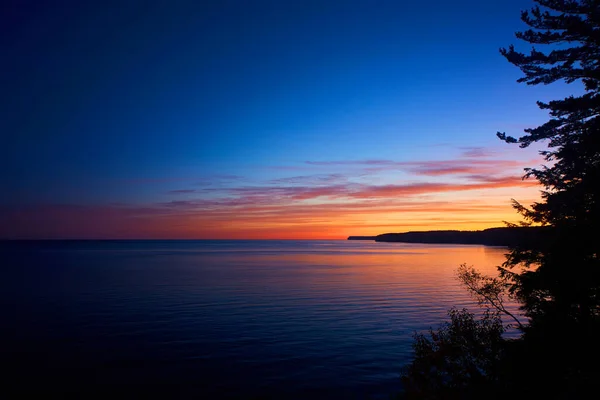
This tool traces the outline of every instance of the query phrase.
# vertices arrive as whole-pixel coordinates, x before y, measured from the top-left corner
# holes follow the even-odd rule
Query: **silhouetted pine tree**
[[[537,142],[547,143],[547,149],[541,152],[548,164],[540,168],[526,169],[526,177],[537,179],[544,188],[541,201],[527,207],[513,200],[514,207],[523,215],[526,224],[539,224],[549,226],[543,241],[513,247],[500,271],[512,294],[519,299],[529,320],[520,340],[506,341],[495,366],[487,368],[495,371],[491,379],[472,381],[480,393],[481,381],[488,386],[483,390],[492,398],[510,395],[518,397],[575,398],[588,395],[587,390],[595,390],[595,382],[600,373],[600,221],[600,0],[534,0],[537,4],[532,10],[522,12],[521,18],[531,29],[516,33],[516,37],[534,46],[529,53],[521,53],[512,46],[499,50],[507,60],[521,69],[525,75],[517,81],[528,85],[549,84],[559,81],[583,86],[573,91],[581,94],[548,102],[537,102],[540,108],[549,112],[550,120],[538,127],[525,130],[525,135],[517,138],[499,132],[497,137],[509,143],[517,143],[523,148]],[[451,363],[439,363],[446,355],[444,348],[434,346],[443,329],[428,339],[421,335],[415,345],[417,357],[403,376],[409,398],[452,398],[456,393],[454,385],[429,387],[423,376],[430,373],[439,375],[439,366],[454,368]],[[487,282],[472,282],[475,288]],[[454,336],[448,345],[460,340]]]
[[[549,111],[550,119],[539,127],[525,130],[525,135],[517,139],[498,132],[499,137],[509,143],[519,143],[522,148],[536,142],[547,141],[547,150],[541,152],[549,164],[540,169],[527,169],[526,177],[536,177],[544,187],[542,201],[527,208],[514,201],[514,207],[530,222],[548,225],[553,228],[552,233],[541,246],[534,248],[515,248],[507,259],[503,273],[511,277],[515,284],[514,289],[520,296],[532,324],[539,323],[546,315],[568,322],[588,325],[599,316],[600,307],[600,239],[597,235],[600,219],[600,0],[535,0],[541,5],[522,13],[521,18],[531,29],[515,34],[518,38],[535,45],[550,45],[550,51],[543,52],[534,47],[529,54],[520,53],[512,46],[501,51],[508,61],[520,68],[525,75],[517,81],[532,85],[547,84],[562,80],[567,83],[582,82],[583,86],[582,94],[544,103],[538,102],[540,108]],[[515,272],[513,267],[520,264],[532,265],[533,270],[529,272]]]
[[[512,250],[500,272],[513,282],[512,291],[517,294],[530,321],[524,336],[530,359],[537,359],[537,369],[547,378],[554,379],[554,384],[572,386],[589,384],[598,372],[597,359],[600,354],[599,338],[600,330],[600,206],[600,0],[535,0],[540,6],[522,13],[521,18],[531,28],[515,35],[535,47],[527,54],[516,51],[513,46],[500,51],[508,61],[520,68],[525,75],[517,81],[532,85],[549,84],[559,81],[582,84],[581,94],[546,103],[538,102],[540,108],[549,112],[550,119],[539,127],[525,130],[525,135],[517,138],[498,133],[500,139],[526,147],[535,142],[547,142],[547,150],[541,152],[548,164],[540,169],[527,169],[526,177],[535,177],[544,187],[541,201],[527,208],[515,201],[514,206],[529,222],[547,225],[552,228],[546,240],[534,248],[518,247]],[[519,265],[531,266],[528,271],[516,271]],[[545,45],[548,51],[538,51],[539,45]]]

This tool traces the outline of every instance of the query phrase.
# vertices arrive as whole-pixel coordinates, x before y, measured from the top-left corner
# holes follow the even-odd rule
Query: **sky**
[[[515,83],[522,74],[499,54],[499,48],[514,44],[520,49],[530,49],[514,37],[514,32],[524,28],[519,12],[534,5],[531,0],[441,1],[416,2],[363,0],[274,1],[42,1],[10,0],[0,8],[1,83],[0,116],[0,238],[19,239],[158,239],[342,239],[348,236],[435,229],[480,229],[520,220],[510,204],[511,197],[527,204],[540,198],[536,181],[521,179],[523,168],[541,165],[538,149],[520,149],[497,140],[496,131],[518,136],[524,128],[538,126],[548,118],[534,102],[566,97],[574,89],[566,84],[535,87]]]

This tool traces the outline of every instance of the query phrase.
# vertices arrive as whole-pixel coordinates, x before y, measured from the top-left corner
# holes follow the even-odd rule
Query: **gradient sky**
[[[502,58],[497,49],[513,43],[523,50],[530,47],[515,40],[514,32],[523,28],[519,11],[533,5],[530,0],[450,1],[178,1],[95,1],[45,2],[11,0],[0,9],[1,79],[0,132],[2,138],[0,188],[0,238],[334,238],[422,229],[480,229],[519,219],[510,206],[511,197],[527,203],[539,197],[534,181],[521,181],[522,168],[542,163],[535,149],[522,150],[498,141],[496,130],[516,135],[548,118],[534,102],[566,96],[573,89],[565,85],[529,87],[515,83],[521,72]]]

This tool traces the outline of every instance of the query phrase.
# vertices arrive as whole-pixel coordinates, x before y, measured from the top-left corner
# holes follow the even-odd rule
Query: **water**
[[[166,398],[240,397],[385,398],[399,390],[399,370],[411,357],[412,333],[437,325],[445,319],[447,309],[474,305],[453,276],[460,263],[470,264],[491,275],[503,260],[504,249],[481,246],[433,245],[347,241],[86,241],[80,242],[5,242],[0,245],[0,311],[3,325],[0,348],[7,382],[29,389],[87,398],[101,395],[160,395]]]

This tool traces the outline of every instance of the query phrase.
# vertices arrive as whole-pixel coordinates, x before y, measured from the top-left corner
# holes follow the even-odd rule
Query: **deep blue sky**
[[[222,180],[242,180],[248,185],[282,178],[311,161],[368,160],[378,159],[406,161],[452,158],[462,146],[502,146],[494,136],[497,129],[517,134],[523,128],[542,121],[545,115],[536,109],[535,100],[562,96],[561,87],[531,89],[514,83],[521,73],[500,56],[497,48],[515,43],[514,32],[523,28],[518,13],[533,4],[529,0],[451,1],[177,1],[98,1],[36,2],[12,0],[0,12],[2,101],[0,120],[3,165],[1,181],[4,204],[81,204],[144,203],[164,201],[169,190],[188,190],[199,185],[220,185]]]

